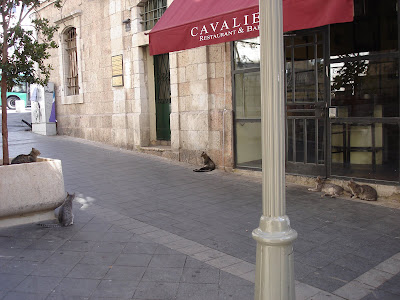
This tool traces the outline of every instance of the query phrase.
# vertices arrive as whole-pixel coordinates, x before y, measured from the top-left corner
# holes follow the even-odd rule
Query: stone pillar
[[[297,236],[297,232],[291,229],[289,219],[286,215],[285,184],[285,130],[283,45],[282,0],[260,0],[260,28],[261,50],[261,66],[260,70],[261,82],[262,128],[262,154],[263,188],[262,199],[263,209],[259,227],[253,231],[253,237],[257,242],[255,300],[286,300],[295,299],[294,278],[293,241]]]
[[[129,117],[129,126],[133,128],[134,136],[134,147],[138,148],[150,145],[150,126],[149,103],[148,85],[149,83],[146,75],[147,53],[146,53],[149,42],[149,37],[145,33],[142,28],[143,27],[141,23],[142,19],[141,15],[142,11],[142,7],[140,5],[141,0],[135,0],[132,4],[131,14],[132,38],[132,47],[131,51],[132,63],[132,86],[134,91],[134,95],[132,105],[132,113]]]
[[[115,146],[126,148],[127,146],[127,107],[125,86],[120,87],[112,87],[113,99],[112,131],[112,144],[117,145]],[[111,56],[124,54],[124,45],[123,40],[124,24],[122,23],[123,17],[122,4],[122,0],[114,0],[109,2],[109,8],[110,22],[111,26],[110,31]],[[129,58],[123,56],[123,64],[129,64]]]

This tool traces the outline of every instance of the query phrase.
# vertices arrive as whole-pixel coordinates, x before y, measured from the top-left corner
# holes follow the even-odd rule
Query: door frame
[[[289,148],[288,129],[288,105],[291,102],[287,102],[286,65],[286,59],[285,62],[285,114],[286,127],[285,136],[286,141],[285,154],[285,167],[287,175],[288,174],[317,175],[325,177],[329,176],[330,172],[330,163],[331,155],[329,150],[330,148],[330,132],[331,132],[329,119],[327,113],[328,108],[330,105],[330,79],[329,56],[330,43],[329,38],[329,26],[324,26],[318,28],[303,30],[285,34],[286,37],[309,35],[321,33],[323,38],[322,45],[323,53],[322,58],[324,62],[323,66],[324,90],[323,96],[325,101],[304,102],[305,105],[314,105],[314,120],[322,119],[324,123],[324,126],[322,146],[324,153],[323,164],[318,164],[318,149],[317,147],[315,162],[313,163],[306,163],[306,158],[301,162],[292,162],[288,161]],[[318,144],[318,124],[316,121],[315,138]],[[324,118],[319,118],[315,117],[318,108],[321,112]],[[315,83],[318,87],[318,72],[315,78]],[[286,53],[286,44],[284,44],[284,50]],[[318,43],[318,40],[313,42],[313,44]],[[304,122],[306,122],[307,118],[303,118]],[[303,143],[307,143],[306,137]],[[303,138],[307,136],[304,133]],[[294,125],[292,129],[296,129]]]

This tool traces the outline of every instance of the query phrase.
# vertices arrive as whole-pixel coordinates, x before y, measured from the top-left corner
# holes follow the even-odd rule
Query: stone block
[[[178,64],[177,61],[178,57],[176,53],[174,52],[170,53],[169,54],[169,59],[170,69],[174,69],[178,68]]]
[[[223,115],[223,111],[219,110],[213,110],[209,112],[210,120],[210,130],[222,130],[222,123]]]
[[[222,110],[226,108],[227,109],[231,110],[232,108],[232,94],[228,92],[227,93],[213,94],[212,94],[209,96],[210,100],[210,107],[211,109],[215,109]]]
[[[185,113],[181,113],[180,122],[180,124],[181,130],[200,131],[208,131],[208,112],[189,112]]]
[[[110,15],[109,19],[110,21],[110,23],[112,27],[121,26],[122,22],[122,12],[117,12],[115,13]]]
[[[127,134],[126,129],[113,129],[111,130],[112,140],[112,144],[118,146],[116,147],[121,147],[125,148],[126,146],[126,138]]]
[[[181,147],[184,149],[192,150],[203,151],[208,148],[208,131],[199,131],[183,130],[182,129],[180,139],[181,137]]]
[[[179,89],[178,84],[171,84],[171,98],[178,98],[179,96]]]
[[[170,127],[171,131],[174,130],[178,130],[179,132],[179,113],[177,112],[175,113],[171,113],[170,116]]]
[[[115,88],[117,89],[113,89],[113,100],[116,101],[125,101],[126,99],[125,89],[121,88]]]
[[[189,163],[195,165],[202,165],[203,162],[199,159],[201,153],[200,151],[184,149],[181,149],[180,152],[180,161]]]
[[[208,54],[209,58],[208,62],[214,63],[223,61],[223,58],[222,53],[223,47],[220,44],[216,45],[208,46]],[[227,61],[230,62],[230,60]]]
[[[183,50],[185,51],[181,51],[177,52],[177,63],[178,67],[185,67],[192,63],[191,62],[189,58],[189,50]]]
[[[125,129],[127,128],[126,123],[126,115],[124,114],[113,114],[112,117],[112,128],[115,129]]]
[[[197,80],[199,81],[191,82],[190,83],[190,87],[189,92],[190,90],[190,95],[195,95],[208,94],[208,84],[207,80]]]
[[[171,149],[177,151],[179,151],[180,145],[180,134],[179,130],[171,130]]]
[[[208,64],[206,63],[202,63],[197,65],[197,72],[198,76],[197,76],[199,80],[204,80],[208,78]]]
[[[193,64],[186,66],[186,73],[185,78],[186,76],[186,81],[190,81],[191,82],[196,81],[200,79],[198,76],[198,64]]]
[[[170,81],[171,85],[173,84],[177,84],[178,82],[178,69],[170,69]]]
[[[121,2],[123,1],[116,1],[116,3],[115,7],[116,13],[120,12],[122,9],[122,7]]]
[[[221,149],[222,132],[218,131],[210,131],[209,134],[209,149],[212,149],[217,150]]]
[[[210,88],[210,93],[213,94],[219,94],[224,93],[224,79],[222,78],[211,78],[210,80],[209,78]]]
[[[180,97],[185,96],[190,96],[191,94],[191,83],[187,82],[188,83],[180,83],[178,86],[178,93]]]
[[[113,113],[115,114],[124,113],[126,110],[126,106],[125,108],[126,104],[125,101],[121,100],[123,101],[114,101],[113,104]]]
[[[207,50],[206,46],[201,46],[203,47],[194,48],[186,51],[189,51],[189,56],[191,63],[199,64],[200,63],[207,63]]]
[[[149,45],[149,36],[144,34],[146,33],[144,32],[139,32],[137,33],[132,35],[132,49],[141,47]],[[141,53],[140,56],[132,56],[135,57],[141,57],[142,55]],[[141,49],[137,49],[141,51],[143,50]]]
[[[189,111],[204,111],[208,110],[209,95],[207,94],[200,94],[198,95],[194,95],[191,97],[189,97],[187,102],[186,109]]]
[[[179,67],[178,69],[177,67],[178,73],[178,81],[179,83],[183,83],[187,81],[186,76],[186,68],[184,67]]]
[[[208,63],[207,66],[207,74],[208,78],[216,78],[216,64],[214,63]]]
[[[133,73],[140,74],[144,74],[145,72],[145,68],[144,61],[142,60],[133,60],[132,65],[133,63]]]
[[[215,77],[218,78],[224,78],[224,73],[226,77],[226,81],[230,81],[231,68],[230,61],[231,60],[224,62],[216,62],[215,65]],[[225,68],[225,74],[224,72],[224,67]]]
[[[108,8],[108,14],[111,15],[115,13],[116,13],[116,1],[114,0],[110,0]]]
[[[122,40],[121,38],[122,34],[122,26],[114,26],[116,27],[111,27],[110,32],[110,39],[113,40],[112,43],[113,48],[115,49],[114,45],[115,47],[116,45],[114,44],[116,39],[121,39],[121,41],[121,43],[118,43],[119,48],[121,49],[123,47],[119,47],[122,46]]]

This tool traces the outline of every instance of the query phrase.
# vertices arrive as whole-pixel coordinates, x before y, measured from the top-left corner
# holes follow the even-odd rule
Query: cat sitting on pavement
[[[202,157],[204,162],[204,166],[202,168],[198,169],[195,169],[192,171],[197,172],[209,172],[215,169],[215,164],[208,155],[204,152],[202,152],[201,157]]]
[[[58,214],[58,224],[51,223],[49,224],[38,223],[37,225],[48,228],[53,227],[64,227],[68,226],[73,225],[73,222],[74,216],[72,212],[72,203],[75,197],[75,193],[71,194],[67,193],[67,196],[64,201],[62,205],[60,206]]]
[[[348,183],[348,187],[350,188],[352,196],[351,198],[360,198],[361,200],[372,201],[377,201],[378,195],[377,196],[377,191],[372,187],[368,185],[360,185],[355,182],[354,182],[352,178]]]
[[[319,175],[316,179],[316,187],[314,188],[310,188],[307,190],[311,191],[315,191],[322,192],[324,193],[320,196],[322,197],[327,196],[331,196],[333,199],[334,197],[343,195],[344,191],[344,189],[340,186],[335,184],[329,183],[325,183],[325,179],[322,179]]]

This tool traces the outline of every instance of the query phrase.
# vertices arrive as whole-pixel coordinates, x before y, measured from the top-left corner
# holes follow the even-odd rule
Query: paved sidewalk
[[[58,158],[62,160],[66,188],[67,192],[76,192],[78,196],[74,204],[75,224],[67,228],[42,228],[32,224],[4,229],[0,229],[0,299],[120,299],[153,300],[176,299],[180,300],[253,299],[256,244],[251,237],[251,231],[258,226],[261,210],[261,184],[255,179],[215,170],[209,173],[195,173],[192,166],[138,153],[66,137],[45,137],[24,131],[25,126],[17,122],[22,115],[10,114],[10,156],[29,152],[31,147],[37,147],[44,157]],[[287,211],[293,227],[300,235],[295,243],[295,271],[297,299],[400,299],[400,210],[342,199],[321,198],[319,193],[311,193],[304,187],[289,185],[287,189]]]

